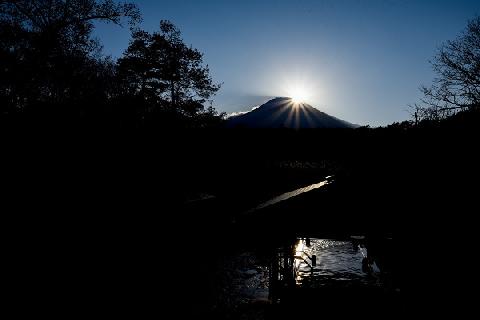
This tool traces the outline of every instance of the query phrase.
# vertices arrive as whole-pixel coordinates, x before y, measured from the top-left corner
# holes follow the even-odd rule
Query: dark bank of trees
[[[197,127],[214,126],[223,120],[212,107],[211,97],[220,89],[219,85],[214,84],[200,52],[187,46],[182,40],[180,31],[170,22],[162,21],[158,32],[150,34],[137,28],[141,18],[140,12],[134,4],[105,0],[100,1],[94,0],[2,0],[0,4],[0,118],[3,124],[25,124],[39,126],[70,126],[75,125],[101,127]],[[100,42],[92,36],[95,23],[100,21],[131,27],[132,39],[123,57],[117,61],[102,55]]]

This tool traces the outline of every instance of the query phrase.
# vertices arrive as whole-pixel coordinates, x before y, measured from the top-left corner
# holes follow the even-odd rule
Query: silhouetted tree
[[[155,115],[167,119],[174,118],[187,126],[201,126],[218,116],[213,108],[205,109],[205,103],[210,102],[211,97],[219,90],[220,85],[214,84],[209,73],[209,68],[203,64],[203,55],[196,49],[189,47],[184,43],[178,28],[168,21],[160,21],[160,31],[151,34],[144,31],[138,30],[133,33],[131,42],[123,57],[118,62],[119,77],[124,85],[123,93],[141,98],[140,109],[143,118],[155,119]]]
[[[179,30],[169,21],[161,21],[159,32],[151,34],[134,28],[140,20],[139,12],[134,4],[116,2],[111,0],[0,0],[0,118],[11,122],[19,114],[21,120],[30,119],[41,125],[55,123],[68,125],[74,122],[125,127],[150,125],[160,127],[164,125],[186,127],[201,127],[218,125],[222,120],[223,115],[218,115],[209,100],[221,87],[213,83],[207,66],[203,65],[203,56],[199,51],[184,44]],[[126,20],[134,31],[132,40],[123,58],[116,63],[109,58],[102,55],[100,43],[91,36],[96,21],[104,21],[120,25]]]
[[[81,105],[88,101],[90,105],[98,99],[103,99],[108,93],[106,87],[114,73],[114,64],[109,60],[101,57],[99,43],[91,37],[95,21],[103,21],[119,24],[126,18],[132,26],[141,19],[139,12],[134,4],[120,3],[110,0],[97,1],[93,0],[2,0],[0,5],[0,97],[2,104],[0,112],[3,115],[25,111],[42,113],[46,112],[46,108],[69,105]],[[60,109],[53,112],[58,115]],[[81,113],[86,110],[76,110]]]
[[[422,91],[424,95],[423,106],[414,106],[417,117],[430,120],[439,120],[447,117],[459,111],[476,107],[480,105],[480,17],[477,17],[470,21],[466,29],[460,37],[455,40],[446,42],[440,49],[432,62],[433,68],[437,75],[431,87],[422,87]]]

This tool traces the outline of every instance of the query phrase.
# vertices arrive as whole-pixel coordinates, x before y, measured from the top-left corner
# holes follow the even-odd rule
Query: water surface
[[[341,241],[322,239],[311,239],[308,241],[303,239],[299,239],[295,247],[295,279],[298,286],[309,287],[340,286],[350,286],[354,285],[371,286],[381,285],[379,278],[377,275],[379,270],[376,267],[373,273],[365,272],[362,267],[362,262],[367,254],[367,250],[356,242],[348,241]],[[316,266],[313,266],[312,259],[314,255],[316,258]]]

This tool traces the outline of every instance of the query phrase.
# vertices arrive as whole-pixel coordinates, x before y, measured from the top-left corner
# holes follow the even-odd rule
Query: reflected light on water
[[[303,253],[305,246],[303,240],[299,240],[299,241],[296,247],[296,256],[301,256]]]
[[[299,283],[302,279],[301,275],[296,271],[300,270],[300,267],[304,264],[306,265],[305,259],[307,258],[305,251],[306,247],[303,239],[299,239],[296,246],[295,247],[295,258],[294,262],[295,270],[295,281],[296,281],[298,285]]]
[[[253,209],[246,212],[248,214],[256,211],[276,204],[287,200],[291,198],[296,197],[304,193],[307,193],[317,189],[319,189],[329,184],[330,184],[332,176],[329,176],[323,181],[319,183],[311,185],[307,187],[301,188],[294,191],[285,193],[266,202]]]
[[[299,239],[294,247],[295,253],[294,269],[296,283],[300,286],[317,287],[342,282],[368,283],[377,282],[362,271],[362,267],[363,252],[354,247],[351,242],[321,239],[310,239],[311,246],[307,247],[304,239]],[[317,261],[316,267],[312,266],[312,258],[315,254]]]

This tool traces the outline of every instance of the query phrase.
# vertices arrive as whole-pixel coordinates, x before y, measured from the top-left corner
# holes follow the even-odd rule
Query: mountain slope
[[[357,126],[324,113],[313,107],[305,103],[299,104],[294,104],[290,98],[276,98],[271,100],[259,107],[247,113],[232,117],[228,121],[228,127],[264,128],[293,128],[297,129],[310,128],[355,128]]]

